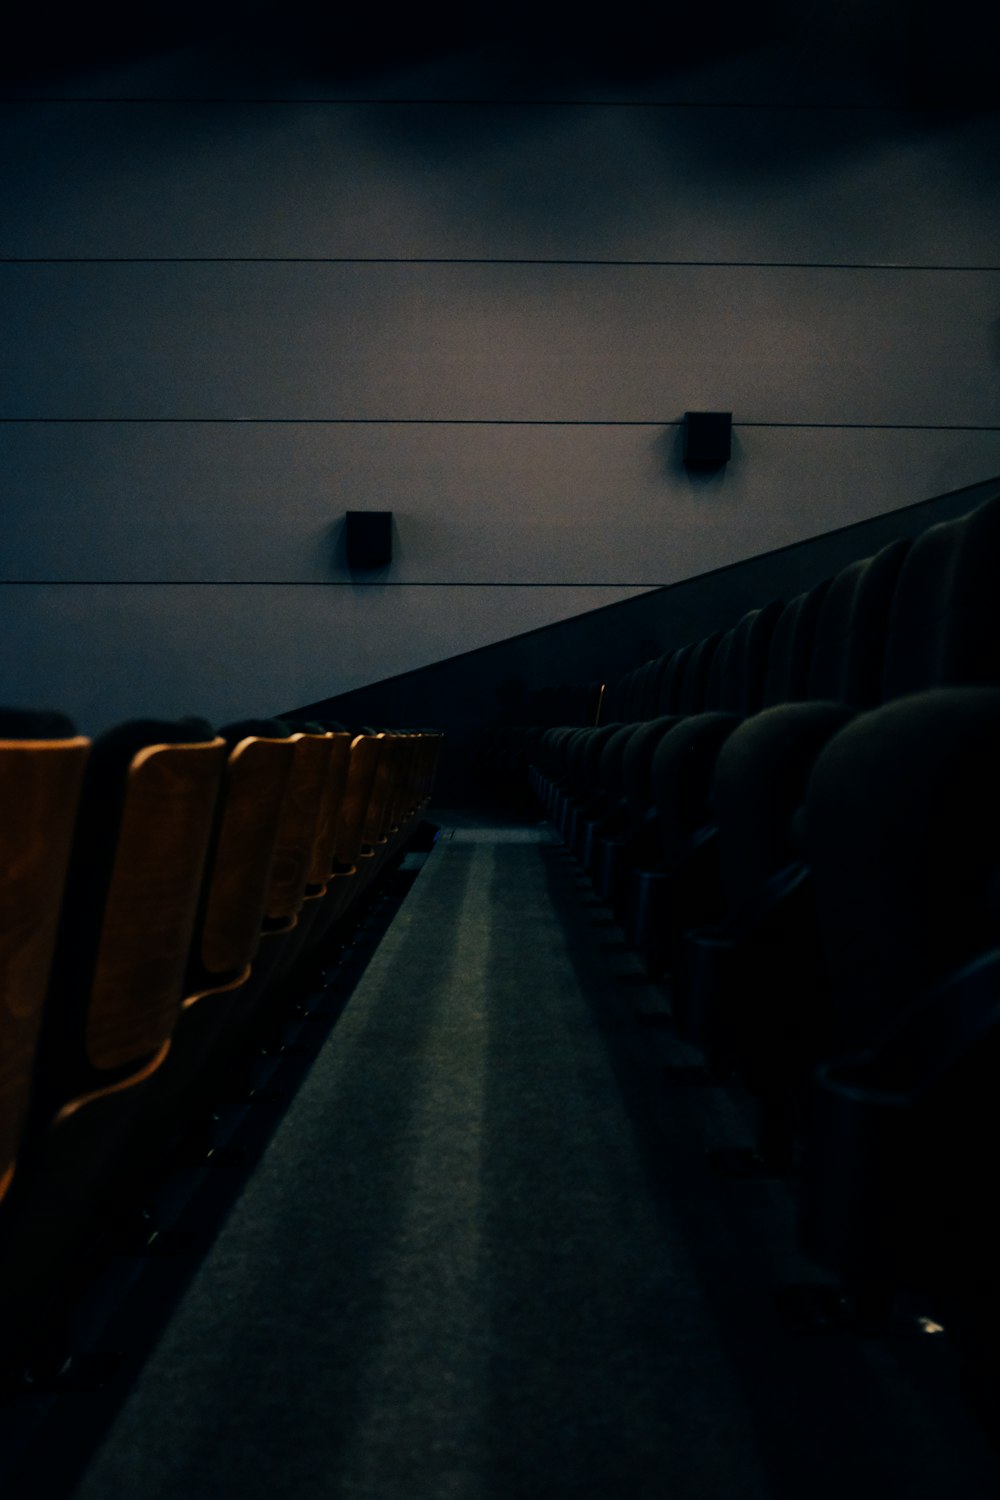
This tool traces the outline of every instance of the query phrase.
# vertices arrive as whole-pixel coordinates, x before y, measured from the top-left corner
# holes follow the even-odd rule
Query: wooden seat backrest
[[[362,733],[353,738],[350,748],[350,757],[342,811],[337,825],[335,849],[336,862],[342,868],[349,869],[363,856],[364,842],[369,804],[377,775],[382,738],[374,734]]]
[[[295,748],[282,811],[265,910],[265,924],[273,930],[286,930],[295,924],[303,903],[312,868],[319,821],[329,778],[333,736],[300,732],[289,737]]]
[[[129,766],[122,815],[103,917],[85,1025],[85,1046],[88,1062],[97,1072],[110,1072],[140,1064],[168,1043],[179,1011],[216,798],[227,750],[223,739],[202,742],[149,745],[137,753]]]
[[[204,977],[211,975],[226,976],[239,975],[251,963],[256,952],[267,904],[284,803],[295,751],[294,739],[252,736],[238,742],[230,752],[224,772],[221,815],[211,868],[206,873],[207,886],[197,954]]]
[[[0,1199],[12,1180],[30,1099],[33,1064],[50,971],[83,771],[90,743],[84,736],[50,740],[0,740],[0,1037]]]
[[[381,731],[376,737],[379,743],[377,765],[366,814],[363,842],[369,849],[385,843],[386,836],[385,829],[394,772],[397,761],[397,736]]]
[[[413,808],[413,793],[415,756],[419,736],[411,731],[399,733],[396,740],[396,764],[391,784],[384,831],[393,833],[405,824]]]
[[[308,885],[317,890],[324,889],[331,876],[335,858],[338,823],[344,809],[346,788],[349,770],[352,737],[348,731],[336,731],[329,734],[328,774],[321,802]]]

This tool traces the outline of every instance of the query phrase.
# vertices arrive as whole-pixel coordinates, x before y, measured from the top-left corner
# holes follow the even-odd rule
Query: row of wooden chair
[[[431,794],[441,737],[437,732],[364,730],[270,719],[241,721],[216,730],[202,719],[129,721],[89,741],[62,715],[0,709],[0,912],[0,1350],[7,1361],[19,1358],[56,1288],[97,1232],[104,1205],[169,1146],[186,1122],[208,1079],[237,1069],[296,976],[302,976],[412,839]]]
[[[901,1289],[924,1293],[1000,1390],[1000,1306],[992,1270],[1000,1239],[990,1225],[988,1180],[1000,1131],[1000,830],[997,769],[1000,759],[1000,495],[968,514],[857,560],[790,602],[766,601],[724,631],[642,664],[604,694],[609,720],[598,726],[521,726],[513,738],[535,794],[654,976],[669,982],[676,1025],[716,1080],[748,1089],[759,1107],[756,1153],[740,1169],[789,1172],[800,1186],[802,1244],[824,1264],[889,1308]]]

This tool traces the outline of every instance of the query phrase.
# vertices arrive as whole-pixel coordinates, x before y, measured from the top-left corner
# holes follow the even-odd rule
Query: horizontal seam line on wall
[[[280,265],[385,265],[526,266],[634,268],[804,269],[918,272],[999,272],[1000,265],[970,264],[923,264],[909,263],[728,260],[523,257],[344,256],[2,256],[0,265]]]
[[[684,422],[673,419],[619,419],[387,418],[383,417],[359,418],[167,417],[64,417],[52,416],[22,417],[0,416],[0,425],[285,425],[422,425],[587,427],[682,427]],[[764,421],[733,421],[733,428],[808,429],[839,430],[1000,432],[1000,424],[889,423]]]
[[[462,106],[519,108],[570,108],[722,110],[874,112],[914,114],[968,112],[994,113],[1000,106],[984,101],[885,103],[804,101],[798,102],[767,102],[751,100],[708,101],[690,100],[656,100],[523,97],[484,97],[462,96],[439,97],[399,96],[394,97],[360,96],[337,98],[326,96],[104,96],[0,95],[0,103],[32,104],[227,105],[287,106],[316,105],[339,107],[383,105]]]

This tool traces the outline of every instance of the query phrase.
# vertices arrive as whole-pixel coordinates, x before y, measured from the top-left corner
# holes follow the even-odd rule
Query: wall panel
[[[1000,311],[1000,271],[951,272],[784,268],[489,265],[88,264],[0,266],[4,362],[8,377],[0,402],[2,417],[528,421],[670,421],[690,408],[732,409],[740,421],[988,425],[1000,409],[1000,369],[995,340]]]
[[[541,74],[511,52],[501,68],[475,52],[333,73],[307,56],[146,59],[38,84],[0,109],[3,217],[0,227],[0,474],[0,602],[9,649],[0,700],[65,705],[89,732],[136,711],[206,712],[212,719],[314,701],[978,481],[1000,470],[1000,193],[996,112],[914,111],[887,31],[876,62],[853,53],[841,21],[793,46],[773,34],[677,65],[613,76],[591,55]],[[369,507],[397,514],[395,563],[376,583],[349,579],[337,539],[344,510]],[[719,475],[692,477],[679,461],[680,417],[698,406],[734,410],[734,459]]]
[[[351,583],[341,543],[346,509],[390,509],[395,515],[394,561],[380,584],[537,584],[658,586],[842,525],[922,500],[1000,471],[1000,433],[735,426],[732,461],[717,475],[691,475],[681,464],[679,427],[258,424],[136,424],[0,423],[0,461],[7,503],[0,512],[0,580]]]
[[[331,682],[342,691],[636,595],[642,590],[589,588],[403,589],[376,586],[334,589],[307,586],[87,585],[34,584],[0,587],[0,635],[4,643],[4,702],[21,706],[52,706],[72,715],[83,733],[93,734],[131,716],[202,714],[215,723],[249,715],[274,713],[328,696]]]

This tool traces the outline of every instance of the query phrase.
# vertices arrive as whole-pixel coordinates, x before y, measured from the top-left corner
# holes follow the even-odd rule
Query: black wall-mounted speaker
[[[384,568],[390,564],[392,555],[392,511],[347,511],[345,526],[345,541],[347,564],[350,569],[364,571]]]
[[[732,412],[699,412],[689,411],[685,413],[684,430],[684,462],[688,467],[700,469],[715,469],[725,465],[731,457]]]

